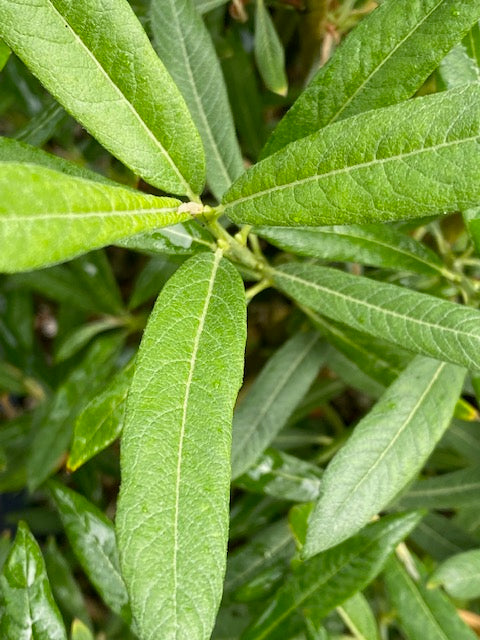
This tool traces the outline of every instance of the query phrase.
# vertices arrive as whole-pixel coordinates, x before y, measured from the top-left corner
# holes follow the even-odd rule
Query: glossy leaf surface
[[[219,61],[210,35],[195,7],[194,0],[153,0],[150,11],[151,25],[154,37],[154,45],[161,59],[183,95],[202,140],[205,151],[207,182],[215,197],[219,200],[230,185],[243,171],[242,157],[237,141],[226,89]]]
[[[5,608],[0,630],[4,640],[66,640],[67,636],[60,613],[53,598],[41,551],[37,543],[25,523],[20,523],[15,540],[0,577],[0,584]]]
[[[480,349],[480,313],[475,310],[401,287],[352,275],[333,269],[298,263],[285,266],[275,272],[274,277],[275,284],[285,293],[302,304],[355,329],[383,339],[412,351],[475,369],[480,369],[480,359],[477,355]]]
[[[270,444],[285,424],[293,411],[307,391],[318,373],[325,357],[325,350],[320,341],[319,333],[313,332],[299,333],[286,342],[269,360],[253,384],[248,393],[241,401],[234,414],[232,450],[232,478],[236,478],[247,470]]]
[[[128,595],[119,568],[117,547],[114,528],[112,522],[94,505],[82,496],[56,481],[50,481],[48,485],[57,508],[70,544],[83,569],[106,604],[115,612],[120,615],[129,623],[131,617]]]
[[[85,0],[73,3],[63,0],[45,0],[32,4],[27,1],[0,0],[1,18],[0,35],[62,105],[114,155],[147,181],[166,191],[190,196],[202,190],[204,177],[203,150],[197,133],[182,97],[165,68],[156,55],[144,31],[126,0]]]
[[[445,55],[480,17],[479,5],[475,0],[387,0],[369,16],[363,20],[344,42],[327,65],[321,68],[310,84],[278,126],[263,151],[263,156],[270,155],[293,140],[306,136],[331,123],[362,112],[397,103],[407,99],[418,89],[437,66]]]
[[[258,225],[303,226],[379,222],[419,217],[465,209],[478,203],[480,196],[480,180],[476,169],[480,156],[480,86],[471,85],[463,88],[420,98],[387,108],[358,115],[297,141],[251,168],[237,180],[224,197],[225,212],[233,221]]]
[[[4,272],[24,271],[63,261],[111,243],[119,239],[145,230],[176,223],[188,219],[189,213],[178,213],[179,201],[171,198],[160,198],[118,187],[100,186],[95,182],[72,177],[35,165],[5,162],[0,164],[0,239],[4,248],[0,260],[0,270]]]
[[[117,517],[117,528],[123,571],[131,597],[134,614],[141,636],[154,638],[160,633],[166,639],[206,639],[210,637],[221,596],[227,543],[230,470],[231,420],[235,399],[242,379],[246,313],[243,283],[235,268],[218,253],[195,255],[179,269],[162,290],[144,335],[137,360],[134,378],[128,401],[122,446],[123,479]],[[191,602],[191,592],[196,594],[194,608]]]
[[[304,554],[308,557],[345,540],[363,527],[378,513],[383,510],[416,475],[422,467],[449,425],[456,402],[461,392],[466,371],[455,366],[418,356],[389,388],[368,414],[355,426],[353,434],[328,466],[322,481],[321,495],[310,518]]]

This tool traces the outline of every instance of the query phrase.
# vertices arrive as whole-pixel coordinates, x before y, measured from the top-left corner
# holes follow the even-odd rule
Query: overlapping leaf
[[[165,68],[156,55],[138,20],[126,0],[83,0],[73,3],[66,0],[43,0],[34,4],[24,0],[0,0],[1,18],[0,35],[63,106],[75,117],[114,155],[147,181],[167,191],[191,196],[201,191],[204,179],[204,155],[200,140],[182,97]]]
[[[420,98],[404,103],[358,115],[290,144],[284,149],[254,166],[238,179],[224,196],[225,212],[233,221],[261,225],[303,226],[376,222],[419,217],[438,213],[465,209],[478,203],[480,199],[480,179],[477,168],[480,157],[480,86],[470,85],[463,88]]]

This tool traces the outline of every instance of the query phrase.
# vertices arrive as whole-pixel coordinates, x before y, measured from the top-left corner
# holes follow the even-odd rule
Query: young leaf
[[[128,624],[131,619],[131,615],[127,592],[119,568],[117,547],[114,528],[110,520],[94,505],[80,495],[56,481],[49,481],[48,486],[57,508],[70,544],[84,571],[104,601],[113,611],[122,616]]]
[[[398,501],[402,508],[454,509],[463,506],[477,504],[480,487],[480,466],[474,466],[419,481]]]
[[[243,171],[243,161],[236,137],[234,125],[222,72],[211,37],[195,7],[193,0],[152,0],[150,9],[151,25],[154,37],[154,45],[161,59],[182,93],[202,140],[205,151],[207,183],[216,198],[220,199],[231,184]]]
[[[37,165],[21,164],[6,162],[0,164],[0,240],[3,247],[0,259],[0,270],[8,273],[41,267],[63,261],[111,243],[121,238],[149,229],[153,229],[185,220],[190,217],[187,212],[179,213],[178,208],[181,203],[175,199],[153,196],[118,187],[112,187],[65,175]]]
[[[480,16],[477,0],[386,0],[356,27],[335,54],[327,65],[321,68],[313,80],[278,126],[264,149],[262,156],[270,155],[292,141],[308,135],[329,124],[362,112],[397,103],[407,99],[417,90],[434,70],[448,51],[456,44]]]
[[[456,402],[461,392],[465,376],[465,370],[445,363],[418,356],[389,388],[372,410],[355,427],[353,434],[328,466],[322,480],[321,495],[310,517],[304,555],[309,557],[343,541],[365,526],[376,514],[383,510],[418,473],[449,425]]]
[[[199,254],[189,259],[174,275],[163,289],[148,323],[136,362],[136,369],[128,400],[122,446],[122,479],[117,518],[117,529],[123,572],[131,596],[134,615],[141,636],[206,640],[210,637],[221,596],[227,543],[230,472],[230,427],[234,403],[242,379],[246,326],[246,309],[243,282],[235,269],[218,251],[214,254]]]
[[[53,598],[40,548],[25,523],[20,522],[15,540],[11,549],[0,579],[0,586],[3,598],[3,604],[5,609],[1,625],[2,637],[6,640],[27,640],[31,638],[38,640],[68,640],[60,613]]]
[[[355,638],[357,640],[379,640],[379,634],[374,614],[366,598],[361,592],[357,592],[354,596],[344,602],[341,606],[337,607],[337,611],[340,616]]]
[[[242,399],[234,415],[232,449],[232,479],[236,478],[246,471],[269,445],[288,420],[293,411],[310,387],[325,359],[325,349],[321,342],[317,332],[312,331],[305,333],[298,333],[286,342],[267,363],[255,381],[245,398]]]
[[[92,634],[88,628],[84,623],[77,619],[72,622],[71,636],[71,640],[95,640]]]
[[[285,71],[285,55],[283,47],[272,20],[263,0],[256,0],[255,23],[255,56],[258,68],[265,84],[268,89],[282,96],[286,96],[288,89],[288,83]]]
[[[388,516],[368,526],[358,535],[304,563],[299,564],[258,619],[242,636],[242,640],[256,640],[284,638],[282,631],[284,625],[297,610],[314,610],[316,619],[319,620],[371,582],[381,570],[385,562],[394,549],[410,532],[418,524],[420,517],[416,512],[402,515]]]
[[[103,391],[92,399],[76,420],[71,451],[67,463],[67,467],[70,471],[74,471],[109,445],[119,436],[123,428],[126,400],[133,376],[135,367],[135,363],[133,359],[127,366],[118,373]]]
[[[416,273],[431,275],[444,275],[445,268],[438,255],[426,246],[407,235],[387,225],[371,225],[332,226],[296,228],[272,227],[257,227],[253,232],[282,250],[304,256],[310,256],[330,261],[349,261],[378,267],[412,271]]]
[[[294,226],[362,223],[404,219],[463,209],[477,204],[480,198],[480,180],[478,174],[480,126],[480,86],[472,85],[463,88],[420,98],[390,107],[358,115],[292,143],[285,149],[257,164],[239,178],[224,196],[225,212],[233,221],[258,225]]]
[[[0,71],[4,68],[10,56],[10,50],[5,43],[1,40],[0,41]]]
[[[450,557],[434,571],[429,580],[429,586],[443,586],[449,595],[455,598],[468,600],[480,597],[480,550],[475,549]]]
[[[409,576],[405,568],[396,558],[392,558],[387,564],[384,576],[390,599],[396,610],[402,626],[409,640],[416,640],[420,638],[427,640],[475,640],[476,636],[459,617],[452,603],[438,590],[429,590],[422,584],[423,580],[415,581]],[[421,577],[425,573],[419,564],[415,563],[416,571],[420,570]]]
[[[475,369],[480,369],[480,313],[476,310],[401,287],[345,273],[334,269],[307,264],[292,263],[275,270],[273,279],[279,289],[302,304],[326,315],[355,329],[385,340],[414,352]]]
[[[210,234],[202,227],[194,220],[173,225],[166,228],[139,234],[119,241],[114,244],[150,255],[166,254],[177,255],[189,255],[202,251],[215,249],[215,245]]]
[[[83,0],[73,3],[63,0],[45,0],[32,4],[26,0],[0,0],[1,23],[0,35],[61,104],[114,155],[148,182],[166,191],[193,196],[202,190],[204,178],[204,156],[201,142],[180,93],[154,51],[142,27],[126,0]]]

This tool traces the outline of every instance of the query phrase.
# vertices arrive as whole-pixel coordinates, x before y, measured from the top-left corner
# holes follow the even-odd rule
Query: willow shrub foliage
[[[157,640],[313,640],[354,639],[473,640],[480,621],[480,433],[477,396],[480,385],[480,0],[385,0],[380,2],[173,0],[0,0],[0,262],[0,413],[0,477],[5,535],[0,540],[0,636],[6,640],[122,639]]]

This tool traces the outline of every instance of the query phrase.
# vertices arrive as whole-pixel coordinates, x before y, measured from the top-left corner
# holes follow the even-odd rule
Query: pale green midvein
[[[326,178],[351,172],[355,170],[381,165],[411,157],[425,153],[428,153],[466,143],[480,140],[480,134],[474,136],[453,141],[441,143],[430,147],[426,147],[402,154],[385,158],[371,160],[367,162],[360,163],[337,169],[332,170],[322,174],[317,174],[284,184],[271,187],[264,190],[255,192],[246,196],[230,201],[225,202],[224,206],[226,212],[232,207],[240,205],[244,202],[258,198],[270,193],[282,191],[286,189],[291,189],[297,186]],[[266,160],[262,162],[268,162],[267,158]],[[294,142],[291,144],[298,144]]]
[[[176,478],[175,493],[174,532],[173,567],[173,579],[174,585],[172,597],[173,598],[174,624],[175,632],[177,629],[177,592],[178,587],[177,576],[178,531],[179,504],[183,445],[184,440],[190,391],[194,373],[201,335],[203,331],[210,301],[212,296],[214,283],[223,252],[220,249],[215,252],[213,265],[203,308],[199,320],[198,328],[194,340],[188,376],[185,389],[185,393],[182,410],[182,419],[180,431],[179,447]]]
[[[180,24],[179,24],[177,12],[174,7],[173,12],[178,30],[181,36],[179,40],[187,71],[193,91],[194,97],[197,104],[198,112],[203,122],[205,129],[204,129],[211,145],[213,151],[221,168],[222,172],[226,178],[228,186],[232,181],[224,162],[212,133],[209,122],[203,107],[203,104],[197,90],[197,86],[190,66],[188,54],[186,49]]]
[[[422,25],[438,8],[445,0],[440,0],[432,9],[429,13],[427,13],[421,21],[415,24],[415,27],[409,31],[406,35],[372,71],[364,81],[345,102],[342,106],[324,126],[326,126],[334,122],[370,80],[393,55],[415,31],[417,31]]]
[[[58,219],[62,220],[69,219],[97,218],[110,217],[141,216],[174,213],[178,213],[178,207],[172,208],[137,209],[127,210],[119,210],[91,212],[59,213],[32,215],[19,215],[13,214],[7,215],[0,213],[0,226],[4,221],[27,222],[43,220],[53,220]],[[179,218],[177,222],[188,220],[189,216],[184,214],[178,214]]]
[[[147,134],[154,142],[168,162],[179,179],[186,189],[186,194],[194,201],[196,197],[186,180],[167,151],[151,130],[140,116],[138,112],[121,90],[113,81],[100,63],[65,18],[56,7],[51,0],[48,1],[54,12],[60,17],[61,21],[67,24],[74,37],[87,54],[94,62],[101,72],[125,102],[135,117],[140,123],[147,133]]]

